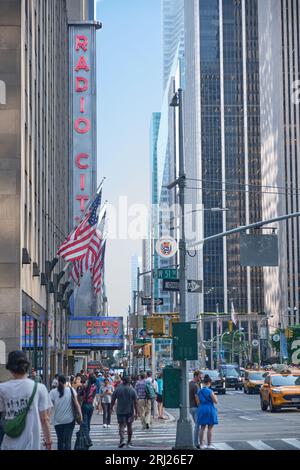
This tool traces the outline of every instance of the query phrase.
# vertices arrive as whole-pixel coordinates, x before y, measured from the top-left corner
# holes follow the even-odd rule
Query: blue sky
[[[160,111],[162,94],[161,0],[102,0],[97,2],[97,19],[102,22],[103,28],[97,34],[98,88],[98,180],[103,176],[107,178],[104,189],[104,197],[112,204],[117,204],[119,196],[128,196],[129,203],[150,203],[150,148],[149,141],[151,113]],[[131,269],[131,254],[141,254],[141,241],[134,241],[117,240],[108,242],[106,260],[106,280],[110,315],[125,315],[130,299]]]

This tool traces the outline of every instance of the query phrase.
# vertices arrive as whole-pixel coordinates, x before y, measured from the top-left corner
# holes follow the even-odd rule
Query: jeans
[[[190,409],[190,413],[193,419],[194,423],[194,446],[196,447],[199,443],[199,426],[197,423],[197,409],[199,408],[193,407],[191,408]]]
[[[93,413],[94,409],[93,404],[83,403],[82,406],[83,421],[82,426],[84,432],[89,441],[90,440],[90,436],[89,434],[90,430],[90,426],[91,420]]]
[[[55,429],[57,436],[58,441],[57,444],[57,449],[60,450],[71,450],[72,436],[75,425],[75,421],[73,421],[73,422],[65,424],[55,425]]]
[[[106,403],[102,402],[103,414],[103,424],[110,425],[111,421],[111,403]]]

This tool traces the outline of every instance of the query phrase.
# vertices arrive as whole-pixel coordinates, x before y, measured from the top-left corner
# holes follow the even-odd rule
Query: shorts
[[[117,420],[119,425],[129,425],[133,423],[134,419],[134,415],[132,414],[117,414]]]
[[[159,394],[157,394],[157,401],[158,403],[162,403],[163,401],[163,396]]]

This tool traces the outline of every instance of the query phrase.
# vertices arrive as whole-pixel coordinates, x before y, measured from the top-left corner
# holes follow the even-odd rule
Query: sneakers
[[[107,428],[107,425],[105,424],[103,424],[103,428]]]
[[[118,447],[121,448],[125,447],[126,443],[125,445],[125,442],[121,442]]]
[[[112,426],[108,425],[107,424],[107,428],[110,428]]]
[[[207,449],[211,450],[215,450],[216,448],[211,444],[212,445],[208,445],[207,448]]]
[[[200,450],[202,450],[206,449],[206,445],[205,444],[201,444],[200,446]]]
[[[127,447],[132,448],[134,447],[131,441],[127,442]]]

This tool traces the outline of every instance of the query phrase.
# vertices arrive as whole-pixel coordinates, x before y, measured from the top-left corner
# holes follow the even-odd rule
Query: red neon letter
[[[80,99],[80,112],[83,113],[85,112],[85,99],[86,98],[82,97]]]
[[[86,175],[82,174],[80,176],[80,188],[83,192],[85,188],[85,176]]]
[[[89,86],[88,79],[84,77],[76,77],[76,84],[75,86],[76,92],[83,92],[87,91]],[[82,84],[83,82],[83,86]]]
[[[77,64],[75,68],[75,71],[78,72],[80,70],[84,70],[89,71],[89,68],[85,59],[84,56],[80,56],[80,57]]]
[[[89,199],[90,198],[86,195],[77,195],[76,198],[76,200],[80,201],[80,211],[83,212],[84,212],[85,208],[85,201],[88,201]]]
[[[85,36],[77,35],[76,38],[76,51],[79,51],[80,47],[85,53],[87,50],[88,42],[88,38]]]
[[[91,125],[90,120],[85,118],[79,118],[75,120],[75,126],[74,124],[75,129],[78,133],[83,134],[87,133],[90,131]],[[82,129],[80,126],[83,122],[84,126]]]
[[[89,157],[89,155],[84,153],[80,153],[82,154],[77,155],[75,159],[75,163],[76,167],[82,170],[90,169],[88,164],[83,164],[81,163],[81,159],[88,159]]]

